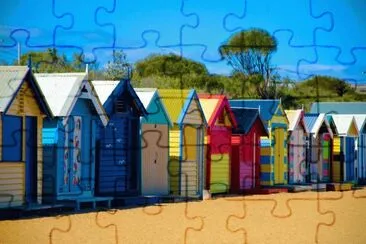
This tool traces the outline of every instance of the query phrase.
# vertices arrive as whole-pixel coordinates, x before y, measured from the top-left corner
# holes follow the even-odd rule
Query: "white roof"
[[[93,85],[98,97],[102,104],[104,104],[113,91],[117,86],[120,82],[119,80],[94,80],[92,81],[92,85]]]
[[[303,110],[299,109],[295,110],[285,110],[286,115],[289,122],[289,126],[288,130],[291,131],[295,130],[296,127],[300,121],[302,113]],[[306,128],[305,129],[306,131]]]
[[[366,114],[355,114],[354,116],[359,132],[360,134],[362,130],[366,124]]]
[[[356,126],[357,127],[356,121],[355,120],[354,115],[342,114],[335,114],[331,116],[333,117],[332,118],[336,127],[339,136],[344,136],[348,135],[349,130],[353,122]],[[358,132],[358,127],[357,130]]]
[[[4,112],[5,110],[8,106],[10,102],[11,102],[14,95],[18,90],[29,69],[27,66],[0,66],[0,112]]]
[[[326,114],[324,113],[320,113],[315,122],[313,126],[313,128],[308,128],[312,130],[309,132],[313,134],[315,138],[318,136],[318,133],[323,123],[325,123],[326,126],[331,136],[332,139],[333,137],[333,133],[330,127],[330,125],[327,119],[326,118]]]
[[[148,107],[152,100],[154,96],[154,95],[157,91],[157,89],[155,88],[134,88],[135,91],[140,100],[144,106],[147,111]]]
[[[87,77],[86,73],[39,73],[34,75],[35,76],[41,89],[50,108],[54,116],[58,116],[65,117],[69,116],[77,100],[80,95],[81,90],[84,86],[88,91],[89,97],[92,101],[104,125],[106,125],[108,120],[105,112],[103,107],[98,100],[93,92],[89,82],[87,81]]]

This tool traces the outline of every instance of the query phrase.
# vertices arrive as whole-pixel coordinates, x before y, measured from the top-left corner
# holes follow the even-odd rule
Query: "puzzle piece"
[[[286,193],[282,194],[259,196],[250,196],[239,198],[228,199],[227,201],[242,201],[243,212],[230,215],[227,220],[227,226],[228,230],[234,233],[239,232],[243,232],[245,243],[251,242],[272,243],[273,241],[285,243],[294,241],[300,243],[319,242],[319,231],[323,229],[323,226],[333,226],[336,220],[335,212],[321,210],[320,201],[324,199],[328,199],[332,201],[337,201],[343,198],[343,194],[338,193],[329,198],[325,196],[319,196],[319,193],[312,193],[290,194]],[[263,219],[272,219],[269,221],[263,221]],[[301,234],[299,234],[299,228],[301,228]],[[259,230],[257,226],[261,226]]]
[[[95,51],[101,48],[112,48],[115,38],[111,32],[106,27],[109,25],[104,25],[100,23],[98,16],[99,11],[107,9],[111,9],[114,4],[112,0],[104,1],[102,6],[100,1],[95,0],[91,1],[68,1],[55,0],[54,10],[55,14],[62,16],[62,17],[67,16],[72,19],[72,23],[66,27],[55,28],[55,45],[62,48],[71,48],[80,50],[80,54],[85,54],[84,62],[92,62],[96,60]]]
[[[26,38],[25,45],[30,48],[45,48],[54,46],[55,42],[55,29],[59,27],[71,24],[71,18],[66,18],[62,20],[64,16],[59,16],[53,11],[54,1],[49,1],[43,0],[39,1],[35,0],[21,1],[15,0],[17,1],[6,1],[2,3],[0,22],[1,27],[0,36],[1,40],[0,45],[1,48],[11,48],[17,46],[17,36],[21,35]],[[26,16],[26,21],[18,16]]]
[[[112,8],[102,8],[97,20],[101,19],[100,21],[101,25],[108,27],[113,35],[114,38],[113,47],[126,49],[133,48],[131,49],[142,48],[146,46],[145,34],[154,33],[157,37],[155,42],[162,46],[179,46],[181,43],[181,30],[185,25],[189,25],[189,21],[190,15],[184,13],[184,8],[185,1],[177,0],[167,2],[160,0],[154,1],[154,5],[149,4],[151,1],[141,0],[127,3],[120,1],[114,1]],[[121,23],[121,15],[122,17],[123,23]],[[174,19],[174,21],[169,21],[169,19]]]
[[[188,235],[192,232],[201,231],[203,227],[203,221],[202,217],[191,214],[191,203],[185,202],[166,205],[150,206],[141,208],[116,210],[107,212],[100,213],[97,220],[100,226],[107,226],[112,223],[118,226],[118,241],[122,243],[134,243],[138,242],[143,243],[187,243]],[[129,233],[135,233],[136,229],[141,229],[143,226],[143,234],[135,235],[129,235]]]
[[[118,243],[118,239],[117,232],[118,234],[117,226],[110,225],[108,226],[102,226],[98,224],[98,217],[99,213],[77,214],[61,217],[56,224],[54,220],[52,224],[53,228],[49,231],[49,243],[112,243]],[[58,227],[61,225],[63,227]]]
[[[363,28],[366,23],[366,19],[363,11],[366,7],[366,2],[354,0],[345,2],[343,1],[334,1],[330,3],[326,1],[312,0],[311,3],[311,11],[316,15],[322,15],[326,12],[331,14],[331,28],[326,30],[322,29],[315,30],[316,45],[322,46],[322,47],[335,49],[337,53],[333,56],[336,62],[345,65],[354,65],[360,57],[355,57],[355,52],[366,50],[366,39],[363,33]],[[352,38],[348,38],[351,33]]]

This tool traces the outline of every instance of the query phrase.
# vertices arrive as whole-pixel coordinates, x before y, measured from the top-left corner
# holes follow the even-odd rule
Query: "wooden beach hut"
[[[246,190],[260,187],[260,178],[261,174],[260,167],[260,143],[261,137],[268,137],[268,131],[259,113],[259,110],[254,108],[239,108],[233,107],[232,111],[237,122],[237,128],[233,128],[232,133],[232,153],[231,176],[231,192],[235,193],[239,193]]]
[[[262,100],[230,100],[231,107],[246,107],[259,109],[261,117],[265,124],[269,134],[269,137],[262,137],[261,142],[261,185],[266,186],[283,185],[288,183],[288,171],[287,148],[287,137],[288,121],[281,104],[281,100]]]
[[[161,100],[158,90],[153,88],[135,88],[136,93],[143,104],[148,114],[147,116],[141,119],[141,141],[142,159],[141,174],[142,172],[141,181],[141,191],[142,195],[169,195],[169,189],[168,165],[169,159],[169,131],[172,126],[169,116]]]
[[[137,196],[141,194],[141,128],[140,117],[145,117],[147,113],[142,103],[138,97],[129,80],[113,81],[97,80],[92,82],[96,92],[110,120],[105,128],[101,127],[99,131],[98,144],[97,177],[96,175],[97,183],[96,190],[98,195],[119,197],[126,196]]]
[[[359,136],[357,139],[357,144],[356,148],[357,152],[356,176],[358,177],[358,180],[365,181],[366,177],[366,114],[356,114],[358,115],[354,115],[359,132]]]
[[[289,167],[288,174],[289,172],[288,181],[291,184],[301,184],[306,182],[306,141],[308,130],[305,124],[304,117],[304,110],[300,109],[295,110],[285,110],[286,115],[289,122],[288,133],[288,161]]]
[[[308,135],[306,167],[306,182],[311,183],[309,182],[316,183],[323,182],[325,183],[330,181],[330,169],[332,161],[333,133],[332,127],[335,128],[328,121],[324,113],[319,114],[315,113],[306,113],[304,117],[305,124],[308,129],[309,134]]]
[[[332,181],[337,183],[342,182],[346,182],[353,183],[355,180],[355,162],[356,156],[355,139],[359,136],[359,132],[357,126],[356,121],[353,115],[333,114],[328,116],[328,120],[334,123],[335,127],[333,149],[333,160],[331,169],[332,173]]]
[[[79,209],[82,202],[91,202],[95,207],[96,201],[108,201],[111,199],[97,198],[94,193],[95,189],[96,133],[99,120],[103,125],[107,124],[108,119],[103,108],[94,91],[91,84],[87,79],[87,73],[53,73],[51,74],[41,73],[35,75],[43,92],[53,114],[54,118],[44,120],[42,140],[44,149],[43,154],[44,167],[43,174],[43,187],[44,201],[47,203],[54,203],[60,201],[75,203],[76,208]]]
[[[227,99],[225,95],[217,95],[199,94],[199,100],[203,110],[208,126],[206,132],[207,141],[206,154],[206,185],[205,189],[209,190],[212,193],[228,193],[230,189],[231,158],[232,160],[231,149],[231,143],[232,129],[236,128],[237,124]]]
[[[42,190],[43,186],[42,177],[42,172],[44,167],[42,159],[42,134],[43,118],[51,116],[50,110],[40,89],[37,81],[32,73],[31,69],[25,66],[0,66],[0,161],[0,208],[21,207],[19,206],[30,207],[42,203]]]
[[[168,89],[164,90],[159,90],[160,95],[164,105],[174,126],[170,131],[169,138],[169,152],[170,156],[169,169],[170,193],[174,195],[178,195],[186,197],[196,197],[201,198],[203,194],[205,174],[204,169],[205,162],[204,149],[204,135],[207,125],[202,108],[195,90],[181,90]]]

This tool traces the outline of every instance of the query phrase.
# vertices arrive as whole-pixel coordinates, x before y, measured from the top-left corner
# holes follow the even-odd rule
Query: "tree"
[[[271,65],[271,59],[272,55],[277,49],[277,40],[266,31],[261,29],[249,29],[235,34],[229,39],[225,45],[221,46],[220,51],[221,55],[233,69],[234,73],[241,75],[242,85],[242,96],[246,82],[254,82],[258,95],[263,98],[269,97],[269,88],[273,83],[273,77],[274,69]]]
[[[118,80],[125,78],[130,78],[131,73],[131,65],[128,63],[126,55],[122,50],[113,53],[113,61],[109,61],[105,69],[105,75],[107,79]]]
[[[168,83],[174,83],[177,78],[179,81],[179,86],[176,88],[192,88],[203,89],[205,86],[207,80],[208,72],[204,64],[197,62],[187,58],[182,57],[172,53],[165,55],[153,54],[135,64],[135,71],[138,77],[142,78],[153,77],[158,78],[160,77],[165,79],[165,81],[167,77],[173,81]]]

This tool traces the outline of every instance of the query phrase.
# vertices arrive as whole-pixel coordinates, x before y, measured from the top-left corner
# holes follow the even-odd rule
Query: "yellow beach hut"
[[[201,198],[203,193],[204,183],[204,167],[205,163],[204,150],[204,135],[207,124],[196,91],[192,89],[186,90],[163,89],[158,91],[173,125],[169,133],[169,151],[170,159],[168,168],[169,172],[170,194],[188,197],[196,197]]]

